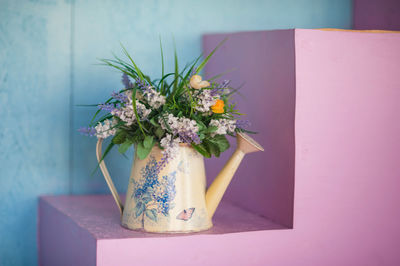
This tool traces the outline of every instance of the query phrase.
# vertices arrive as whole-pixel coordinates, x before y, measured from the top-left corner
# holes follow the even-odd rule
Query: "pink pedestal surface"
[[[45,265],[271,265],[296,265],[353,266],[400,265],[400,192],[400,119],[400,34],[305,30],[281,30],[208,35],[204,36],[204,49],[207,54],[228,34],[229,39],[210,61],[206,69],[205,78],[236,67],[237,71],[227,74],[234,87],[245,83],[237,100],[239,108],[247,114],[253,125],[250,129],[260,131],[255,137],[264,147],[266,152],[246,155],[224,199],[224,204],[217,210],[213,229],[202,233],[185,235],[168,235],[148,234],[126,230],[119,225],[119,215],[111,196],[75,196],[43,197],[40,201],[39,242],[40,264]],[[211,180],[229,155],[229,151],[222,159],[206,161],[208,176]]]
[[[51,196],[41,197],[39,207],[39,265],[72,265],[77,266],[106,265],[223,265],[227,262],[231,265],[246,265],[249,258],[242,256],[243,252],[253,255],[249,262],[261,265],[264,259],[264,254],[260,248],[256,248],[248,242],[253,239],[257,242],[258,235],[250,232],[261,230],[272,230],[285,229],[284,227],[256,214],[244,210],[226,202],[223,202],[214,218],[214,227],[204,232],[193,234],[156,234],[128,230],[120,226],[119,213],[111,196],[99,195],[90,196]],[[241,241],[243,232],[247,232],[249,241]]]

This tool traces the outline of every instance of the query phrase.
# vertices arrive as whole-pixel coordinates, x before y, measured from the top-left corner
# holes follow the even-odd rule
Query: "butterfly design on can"
[[[193,214],[195,210],[195,208],[187,208],[189,209],[185,209],[177,215],[176,219],[180,220],[187,221],[192,218]]]

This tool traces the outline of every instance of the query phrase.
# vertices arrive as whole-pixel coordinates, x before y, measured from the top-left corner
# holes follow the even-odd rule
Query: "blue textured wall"
[[[22,6],[20,1],[1,1],[0,8],[0,172],[0,265],[35,265],[37,258],[36,242],[37,210],[38,195],[68,193],[69,179],[69,130],[70,52],[70,5],[63,2],[25,2]]]
[[[96,103],[105,99],[112,91],[120,88],[120,75],[110,69],[96,65],[96,58],[110,57],[112,51],[120,54],[119,41],[125,45],[145,71],[154,76],[159,74],[160,67],[158,35],[164,40],[167,59],[172,63],[172,33],[175,37],[181,64],[190,60],[201,52],[201,34],[207,32],[236,31],[287,28],[304,28],[327,27],[351,28],[352,5],[350,0],[316,0],[222,1],[114,1],[79,0],[75,1],[47,0],[25,1],[0,0],[0,189],[0,265],[33,265],[37,262],[36,231],[37,196],[43,194],[80,193],[98,193],[109,192],[99,172],[90,178],[90,173],[96,165],[94,151],[95,139],[88,139],[77,134],[75,129],[88,123],[92,109],[75,106],[79,104]],[[115,152],[107,162],[120,191],[126,186],[130,163]]]

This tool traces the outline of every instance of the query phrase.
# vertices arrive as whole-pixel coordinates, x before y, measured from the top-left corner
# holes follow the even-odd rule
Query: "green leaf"
[[[207,128],[206,126],[202,121],[198,120],[199,121],[196,121],[199,128],[199,131],[201,131]]]
[[[150,148],[146,148],[143,143],[144,142],[139,142],[136,149],[137,156],[142,160],[146,158],[150,152],[152,148],[152,145]],[[153,143],[155,143],[154,141]]]
[[[131,147],[133,143],[131,141],[127,140],[119,146],[118,151],[122,154],[123,154]]]
[[[155,131],[154,132],[155,136],[156,135],[160,140],[161,138],[164,134],[165,132],[161,127],[157,127]]]
[[[143,146],[147,149],[151,148],[153,145],[153,138],[155,137],[151,136],[146,136],[143,142]]]
[[[155,120],[155,117],[152,117],[149,121],[151,124],[157,127],[159,126],[159,122],[158,124]]]
[[[146,214],[147,217],[154,221],[157,221],[157,215],[154,209],[150,210],[146,210],[145,214]]]
[[[207,147],[211,154],[213,154],[217,157],[221,156],[220,155],[220,149],[218,145],[210,141],[206,140],[205,139],[204,143],[206,147]]]
[[[192,143],[192,147],[195,149],[201,154],[205,157],[208,158],[212,157],[211,156],[210,152],[208,151],[204,144],[196,144]]]
[[[212,126],[208,127],[205,131],[205,133],[210,133],[214,132],[219,128],[216,126]]]
[[[229,142],[224,135],[217,135],[213,138],[208,139],[208,141],[214,143],[212,144],[216,144],[219,148],[220,152],[223,152],[227,150],[230,146]]]
[[[124,143],[127,135],[128,134],[124,131],[120,131],[113,137],[112,142],[112,143],[116,144],[120,144]]]

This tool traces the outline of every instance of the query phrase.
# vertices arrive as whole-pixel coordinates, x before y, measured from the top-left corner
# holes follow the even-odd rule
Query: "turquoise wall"
[[[228,1],[127,1],[105,1],[83,0],[72,1],[50,0],[22,1],[0,0],[0,170],[0,265],[34,265],[37,261],[36,233],[38,196],[44,194],[63,194],[104,193],[108,191],[100,174],[90,175],[96,164],[94,155],[95,139],[88,139],[77,134],[76,129],[88,123],[93,109],[80,107],[75,105],[101,102],[114,90],[121,88],[119,73],[105,67],[96,65],[96,58],[109,58],[112,52],[120,53],[119,41],[123,43],[134,56],[144,71],[153,76],[160,74],[159,43],[159,34],[164,40],[168,63],[172,61],[172,46],[171,35],[175,37],[181,65],[201,53],[201,37],[202,33],[217,32],[293,28],[308,28],[327,27],[350,28],[352,24],[352,4],[350,0],[272,0],[256,1],[244,0]],[[115,152],[107,162],[120,191],[126,186],[130,162]]]

